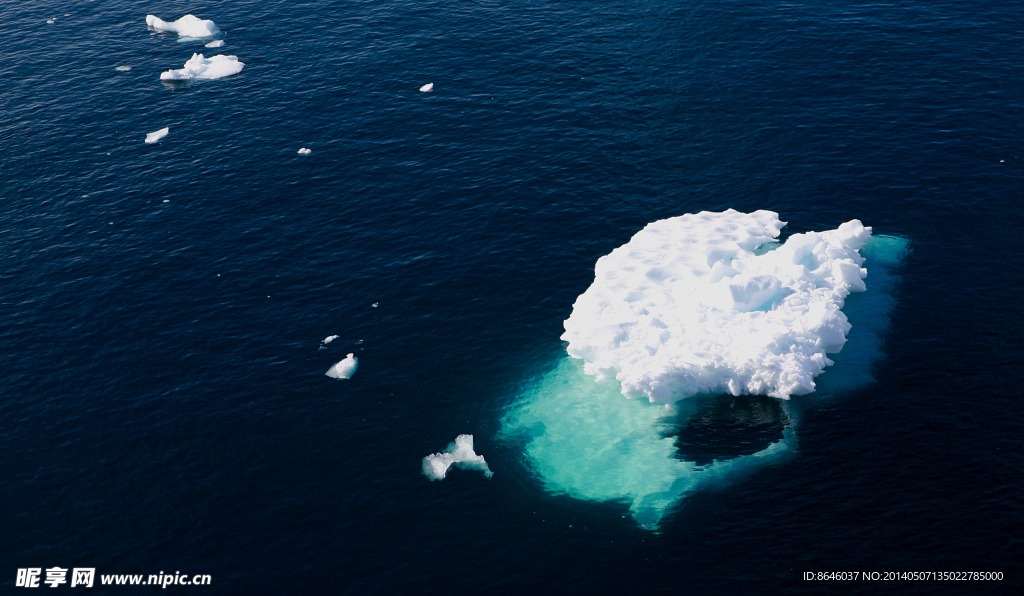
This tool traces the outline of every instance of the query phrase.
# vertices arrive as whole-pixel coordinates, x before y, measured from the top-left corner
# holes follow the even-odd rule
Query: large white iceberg
[[[153,15],[147,15],[146,22],[149,27],[155,30],[177,32],[180,37],[202,38],[214,36],[221,31],[218,27],[212,20],[204,20],[190,14],[172,22],[167,22]]]
[[[890,272],[906,254],[906,239],[874,235],[856,219],[834,230],[793,235],[781,246],[776,240],[784,223],[768,210],[745,214],[730,210],[723,213],[698,213],[654,222],[597,263],[594,283],[578,298],[565,325],[568,355],[530,382],[503,418],[500,436],[523,449],[526,460],[546,491],[585,500],[623,502],[640,526],[652,529],[687,495],[708,486],[722,486],[785,459],[797,450],[800,412],[806,401],[786,398],[814,391],[832,396],[870,384],[894,300],[892,291],[898,278]],[[756,394],[780,397],[782,433],[756,451],[699,464],[681,457],[673,431],[700,413],[700,401],[686,398],[700,394]],[[826,354],[840,351],[833,362]]]
[[[452,465],[462,469],[475,469],[483,472],[489,479],[493,474],[486,463],[483,456],[476,454],[474,450],[473,435],[465,434],[459,436],[442,452],[423,457],[422,468],[423,473],[432,480],[443,480]]]
[[[858,252],[872,232],[855,219],[832,231],[795,234],[776,250],[770,250],[785,223],[769,210],[745,214],[731,210],[721,213],[690,214],[651,223],[624,245],[597,261],[594,284],[577,299],[563,335],[570,356],[584,360],[584,371],[599,380],[618,379],[624,396],[669,404],[700,393],[752,394],[783,398],[814,392],[814,378],[833,362],[825,355],[842,350],[850,325],[841,310],[849,293],[864,291],[867,271]]]
[[[160,76],[161,80],[216,79],[236,74],[244,68],[245,64],[239,61],[236,56],[217,55],[207,59],[201,54],[196,53],[184,64],[184,68],[165,71]]]

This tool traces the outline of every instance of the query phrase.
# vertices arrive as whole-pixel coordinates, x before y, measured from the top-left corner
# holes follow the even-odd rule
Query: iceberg
[[[180,37],[199,38],[210,37],[220,32],[220,30],[212,20],[204,20],[190,14],[172,22],[167,22],[153,15],[147,15],[146,20],[147,26],[154,30],[176,32]]]
[[[150,144],[156,143],[166,136],[169,132],[169,126],[159,130],[151,133],[148,133],[145,139],[145,143]]]
[[[625,244],[597,261],[594,282],[576,301],[565,325],[566,354],[546,372],[531,380],[502,417],[500,438],[523,449],[527,464],[547,492],[585,500],[624,503],[639,526],[654,530],[687,494],[712,486],[722,487],[792,456],[797,451],[801,409],[809,402],[791,399],[812,392],[830,397],[874,381],[870,370],[881,352],[897,278],[892,272],[907,253],[907,239],[872,235],[872,229],[853,219],[834,230],[791,235],[782,245],[777,241],[784,223],[771,211],[727,212],[690,214],[651,223]],[[681,454],[674,433],[705,414],[700,407],[721,394],[770,396],[779,399],[777,431],[753,446],[736,437],[738,455],[715,456],[708,462],[690,461]]]
[[[473,435],[464,434],[459,436],[442,452],[423,457],[422,472],[431,480],[443,480],[451,466],[469,470],[473,469],[482,471],[488,479],[494,475],[486,463],[483,456],[476,454],[474,450]]]
[[[832,231],[795,234],[775,250],[771,250],[784,224],[774,212],[762,211],[747,214],[732,211],[692,214],[651,223],[626,244],[598,260],[593,284],[575,303],[561,339],[568,341],[568,355],[584,360],[584,371],[599,380],[619,380],[626,398],[646,397],[652,402],[669,404],[700,393],[728,393],[734,395],[764,395],[786,399],[815,391],[814,378],[833,362],[825,355],[842,350],[850,325],[841,310],[849,293],[865,291],[866,268],[858,252],[872,232],[855,219]]]
[[[325,374],[330,377],[340,379],[350,379],[354,374],[358,366],[358,359],[353,353],[349,353],[346,358],[333,365]]]
[[[239,61],[236,56],[217,55],[207,59],[201,54],[196,53],[184,64],[184,68],[165,71],[160,76],[161,80],[217,79],[239,73],[244,68],[245,64]]]

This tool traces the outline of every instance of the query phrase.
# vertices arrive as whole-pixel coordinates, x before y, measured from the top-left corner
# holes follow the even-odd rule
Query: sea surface
[[[0,587],[15,594],[17,569],[96,568],[95,593],[152,594],[156,586],[100,586],[100,574],[209,574],[211,585],[166,587],[177,594],[646,594],[995,593],[1021,586],[1024,346],[1024,6],[1012,2],[858,1],[449,0],[19,1],[0,4]],[[546,490],[519,442],[502,439],[501,422],[530,384],[564,360],[563,322],[594,278],[594,263],[656,219],[728,209],[777,211],[790,233],[832,229],[851,218],[909,243],[872,381],[826,398],[805,397],[794,455],[727,484],[688,494],[654,531],[637,524],[624,503],[581,500]],[[747,456],[778,438],[786,421],[777,399],[708,397],[676,431],[681,458],[701,462]],[[457,469],[437,483],[421,474],[421,460],[467,433],[495,475]],[[158,77],[195,53],[237,55],[245,70],[224,79],[167,84]],[[998,581],[808,581],[805,572],[1002,572]],[[189,13],[217,22],[224,47],[147,30],[147,13],[171,21]],[[351,351],[360,361],[352,380],[334,380],[323,373]],[[167,138],[146,145],[145,134],[166,127]]]

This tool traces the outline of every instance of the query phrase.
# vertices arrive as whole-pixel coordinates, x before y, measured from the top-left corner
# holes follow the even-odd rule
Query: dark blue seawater
[[[1021,514],[1024,246],[1024,9],[1016,3],[982,2],[452,0],[447,1],[20,1],[0,4],[0,586],[14,593],[17,568],[95,567],[98,574],[210,574],[210,586],[169,586],[168,594],[646,594],[999,592],[1020,585],[1024,540]],[[563,357],[562,322],[593,279],[595,262],[653,220],[725,208],[777,210],[790,232],[831,229],[852,218],[910,242],[874,382],[836,399],[806,401],[797,456],[720,489],[691,495],[654,532],[638,527],[620,503],[585,502],[546,493],[516,444],[499,439],[500,420],[527,383]],[[711,399],[680,433],[681,456],[708,459],[750,453],[779,432],[775,421],[748,425]],[[1002,583],[860,582],[826,586],[800,579],[805,571],[988,571],[1005,573]],[[420,460],[464,433],[473,434],[495,477],[459,470],[442,482],[427,481]],[[181,66],[194,51],[237,55],[246,69],[226,79],[170,85],[158,73]],[[146,14],[172,20],[189,13],[217,22],[226,45],[216,50],[146,30]],[[350,350],[361,362],[349,382],[323,375]],[[95,586],[95,593],[151,594],[157,587]],[[740,409],[771,412],[774,401],[750,399]],[[144,135],[169,125],[170,134],[157,144],[143,144]]]

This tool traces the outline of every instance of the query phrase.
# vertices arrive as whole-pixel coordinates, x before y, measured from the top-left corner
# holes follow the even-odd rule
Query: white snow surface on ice
[[[148,134],[147,135],[144,143],[150,144],[155,143],[165,137],[169,132],[169,126],[164,128]]]
[[[474,449],[473,436],[468,434],[464,434],[459,436],[442,452],[423,457],[422,468],[423,473],[432,480],[443,480],[452,465],[462,469],[473,469],[482,471],[489,479],[493,474],[486,463],[483,456],[475,453]]]
[[[218,27],[212,20],[204,20],[190,14],[188,14],[173,22],[167,22],[153,15],[147,15],[146,20],[147,25],[155,30],[176,32],[181,37],[201,38],[213,36],[221,31]]]
[[[236,74],[244,68],[244,63],[240,62],[236,56],[217,55],[207,59],[201,54],[196,53],[184,64],[184,68],[165,71],[160,76],[161,80],[216,79]]]
[[[652,402],[671,403],[701,393],[752,394],[783,398],[810,393],[815,389],[814,378],[833,363],[825,354],[841,351],[851,327],[841,309],[848,294],[865,290],[866,269],[858,252],[872,232],[855,219],[830,231],[795,234],[775,250],[771,250],[784,224],[774,212],[760,210],[746,215],[731,209],[726,212],[689,214],[651,223],[622,246],[597,261],[594,283],[575,303],[562,336],[570,356],[584,360],[584,371],[599,381],[614,378],[620,382],[622,394],[629,398],[645,396]]]
[[[353,353],[349,353],[346,358],[333,365],[325,374],[330,377],[341,379],[349,379],[354,375],[358,366],[358,359]]]

